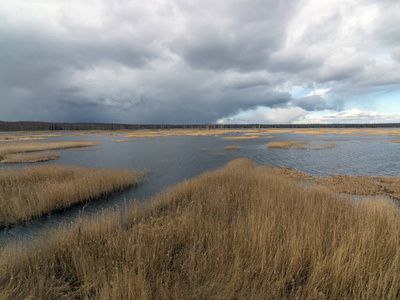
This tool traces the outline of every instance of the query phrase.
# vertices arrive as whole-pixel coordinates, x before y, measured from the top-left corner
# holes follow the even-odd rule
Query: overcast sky
[[[113,0],[96,1],[92,0],[0,0],[0,120],[7,121],[31,120],[36,121],[142,123],[343,123],[400,122],[400,0],[392,0],[164,0],[135,1]]]

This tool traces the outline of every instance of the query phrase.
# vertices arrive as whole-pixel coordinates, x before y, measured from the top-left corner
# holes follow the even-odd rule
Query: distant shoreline
[[[275,128],[400,128],[400,123],[370,123],[348,124],[129,124],[107,123],[66,123],[52,122],[22,121],[13,122],[5,121],[0,121],[0,131],[4,132],[21,131],[69,131],[92,130],[136,130],[145,129],[158,130],[162,129],[166,130],[171,129],[203,129],[207,130],[218,129],[252,129]]]

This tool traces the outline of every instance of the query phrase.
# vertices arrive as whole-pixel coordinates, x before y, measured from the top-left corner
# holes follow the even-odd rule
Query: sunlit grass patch
[[[72,148],[78,148],[83,147],[94,146],[100,144],[100,142],[92,141],[61,141],[59,142],[29,142],[7,143],[0,143],[0,160],[2,160],[5,155],[9,154],[29,152],[32,152],[48,150],[54,150]]]
[[[50,152],[42,152],[38,153],[20,154],[6,154],[2,160],[0,160],[1,163],[29,163],[47,161],[56,159],[60,156],[56,153]]]
[[[77,203],[99,198],[108,194],[119,191],[129,186],[138,184],[142,176],[140,173],[128,170],[114,170],[58,165],[29,167],[21,169],[0,169],[0,227],[9,225],[18,221],[22,221],[41,216],[51,211],[63,209]]]
[[[267,144],[268,148],[273,148],[288,149],[293,148],[302,149],[306,149],[308,141],[273,141],[275,142],[270,142]]]
[[[226,145],[228,146],[224,146],[224,150],[239,150],[243,147],[242,146],[238,145]]]
[[[301,134],[315,136],[322,135],[326,135],[325,130],[321,129],[297,129],[293,131],[293,132],[297,134]]]

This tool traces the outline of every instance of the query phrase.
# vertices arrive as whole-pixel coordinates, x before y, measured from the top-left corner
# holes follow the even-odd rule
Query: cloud
[[[256,120],[281,123],[290,122],[300,117],[311,118],[307,113],[331,110],[333,115],[349,107],[375,107],[385,102],[384,94],[400,89],[400,29],[399,25],[400,5],[399,1],[381,0],[358,1],[354,0],[250,0],[218,0],[213,2],[176,0],[134,1],[44,1],[3,0],[0,12],[0,38],[2,42],[0,66],[0,86],[2,93],[0,104],[0,120],[85,121],[135,123],[203,123],[229,119],[252,123]],[[359,121],[367,119],[359,114]]]
[[[278,108],[266,109],[258,106],[255,110],[249,111],[242,111],[235,116],[219,119],[217,122],[220,124],[264,124],[262,123],[271,124],[281,124],[290,123],[297,119],[301,116],[305,115],[307,112],[301,108],[297,107],[285,108]]]
[[[339,112],[333,114],[321,115],[308,115],[302,116],[293,121],[293,123],[298,124],[326,124],[357,123],[400,123],[400,114],[390,114],[378,113],[375,111],[364,111],[357,109],[352,109]]]

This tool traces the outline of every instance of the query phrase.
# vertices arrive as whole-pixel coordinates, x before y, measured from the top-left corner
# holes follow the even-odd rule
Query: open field
[[[113,170],[57,165],[40,166],[17,169],[0,170],[0,227],[7,226],[18,221],[24,221],[32,218],[41,216],[55,210],[60,210],[70,206],[76,203],[83,202],[98,198],[114,192],[120,191],[128,186],[137,185],[142,176],[139,173],[128,170]]]
[[[62,141],[58,142],[29,142],[7,143],[0,143],[0,160],[4,159],[8,154],[31,152],[41,151],[48,150],[54,150],[72,148],[78,148],[83,147],[94,146],[100,144],[100,142],[88,141]]]
[[[148,203],[131,205],[122,222],[118,211],[88,220],[83,219],[69,231],[61,229],[37,245],[19,245],[17,254],[14,246],[7,246],[0,254],[0,299],[59,299],[63,298],[86,299],[263,299],[397,299],[400,288],[400,211],[394,204],[382,199],[352,202],[321,187],[304,184],[281,174],[275,169],[255,166],[247,159],[234,160],[226,167],[184,182],[160,194]]]
[[[2,160],[0,160],[0,163],[24,163],[39,162],[53,160],[58,158],[60,156],[56,153],[52,152],[42,152],[38,153],[20,154],[6,154]]]

